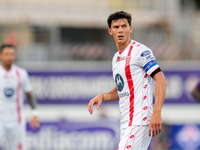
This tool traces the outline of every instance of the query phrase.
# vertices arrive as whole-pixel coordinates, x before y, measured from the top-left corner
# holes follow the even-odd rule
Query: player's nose
[[[121,33],[123,32],[123,28],[121,27],[119,27],[118,32]]]

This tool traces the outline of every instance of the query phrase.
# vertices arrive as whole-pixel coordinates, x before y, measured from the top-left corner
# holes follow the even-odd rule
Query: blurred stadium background
[[[156,150],[176,149],[193,150],[200,149],[200,105],[191,97],[191,91],[200,79],[200,0],[0,0],[0,44],[5,43],[16,44],[18,48],[18,55],[16,64],[27,69],[30,75],[33,86],[34,94],[38,101],[38,108],[41,125],[37,131],[31,130],[28,123],[31,115],[29,106],[25,104],[24,110],[27,118],[27,142],[28,150],[116,150],[119,139],[119,112],[117,103],[104,103],[99,111],[95,109],[93,116],[90,116],[87,110],[87,104],[91,98],[100,93],[110,90],[114,85],[111,69],[111,59],[116,50],[114,42],[107,32],[107,25],[106,21],[109,14],[119,10],[123,10],[132,14],[133,33],[131,35],[132,38],[146,45],[151,48],[167,78],[168,82],[166,99],[163,109],[163,130],[160,136],[153,138],[151,145],[149,149]],[[6,150],[6,142],[0,149]]]

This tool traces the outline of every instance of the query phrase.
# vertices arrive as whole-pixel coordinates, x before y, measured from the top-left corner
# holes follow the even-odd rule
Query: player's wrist
[[[38,114],[38,111],[35,109],[33,109],[31,113],[32,113],[32,116],[36,116],[37,118]]]
[[[155,114],[156,113],[157,114],[161,114],[161,109],[153,109],[153,113]]]
[[[102,100],[105,101],[106,99],[106,93],[103,93],[102,96],[103,96]]]

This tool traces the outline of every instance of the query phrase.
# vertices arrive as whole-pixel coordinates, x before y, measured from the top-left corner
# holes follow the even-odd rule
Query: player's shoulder
[[[16,72],[17,71],[21,74],[27,74],[27,70],[19,66],[15,65],[12,66],[15,68]]]
[[[153,53],[151,49],[145,45],[138,42],[134,44],[134,49],[136,53],[137,56],[140,57],[145,57],[149,55],[152,55]]]
[[[140,53],[146,51],[150,51],[151,53],[151,49],[145,45],[136,41],[134,41],[133,44],[132,44],[135,50]]]

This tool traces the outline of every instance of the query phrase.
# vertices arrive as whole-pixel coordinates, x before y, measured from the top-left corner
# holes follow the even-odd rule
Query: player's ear
[[[0,52],[0,61],[2,58],[2,52]]]
[[[112,34],[112,32],[111,28],[108,28],[108,31],[111,36]]]
[[[130,26],[130,33],[132,33],[132,26]]]

